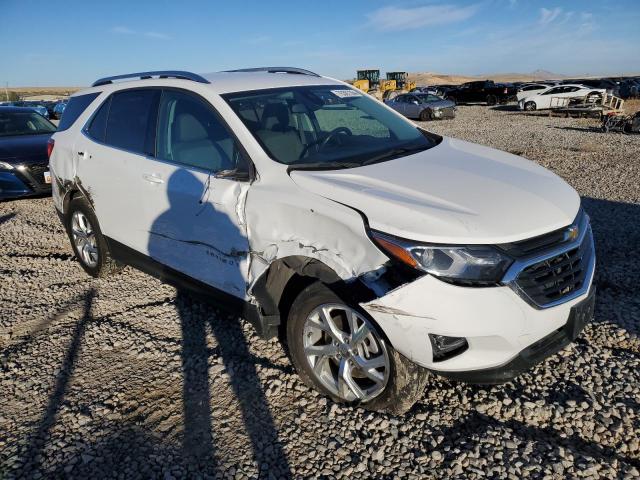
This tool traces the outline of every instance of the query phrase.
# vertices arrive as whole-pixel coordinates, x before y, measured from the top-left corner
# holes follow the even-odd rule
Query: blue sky
[[[299,66],[340,78],[351,78],[358,67],[375,67],[384,71],[399,70],[467,74],[526,72],[542,69],[561,74],[619,74],[640,72],[640,0],[561,1],[545,0],[410,0],[398,2],[380,0],[268,1],[113,0],[105,2],[80,1],[0,0],[0,43],[3,52],[0,63],[0,86],[86,85],[101,76],[153,69],[185,69],[200,73],[240,67],[271,65]]]

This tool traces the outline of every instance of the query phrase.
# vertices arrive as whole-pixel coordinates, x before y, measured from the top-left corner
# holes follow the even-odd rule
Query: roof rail
[[[159,78],[171,78],[184,79],[202,83],[211,83],[200,75],[185,71],[176,71],[170,70],[168,71],[154,71],[133,73],[102,78],[96,81],[92,85],[92,87],[109,84],[116,80],[139,78],[140,79],[149,79],[155,76]]]
[[[250,68],[229,70],[225,72],[257,72],[278,73],[299,74],[319,77],[320,75],[317,74],[308,70],[292,67],[258,67],[254,68]]]

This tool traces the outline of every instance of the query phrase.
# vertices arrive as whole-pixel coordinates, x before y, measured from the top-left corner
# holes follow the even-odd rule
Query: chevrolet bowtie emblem
[[[577,226],[570,226],[565,232],[564,236],[564,240],[567,241],[572,241],[578,238],[579,234],[579,227]]]

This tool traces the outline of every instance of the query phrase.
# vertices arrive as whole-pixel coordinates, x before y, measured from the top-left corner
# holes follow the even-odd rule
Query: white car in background
[[[576,84],[566,84],[553,86],[521,99],[518,102],[519,109],[529,111],[548,109],[560,106],[565,106],[562,99],[569,99],[584,98],[588,102],[594,102],[606,93],[606,89],[598,89]]]
[[[517,101],[519,101],[542,91],[542,90],[549,89],[550,85],[538,83],[532,83],[530,84],[525,84],[518,88],[517,95]]]

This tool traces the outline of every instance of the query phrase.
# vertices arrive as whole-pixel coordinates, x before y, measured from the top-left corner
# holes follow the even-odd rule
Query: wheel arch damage
[[[343,298],[357,305],[379,298],[398,286],[416,277],[393,264],[370,239],[367,230],[367,220],[363,213],[351,207],[301,189],[274,189],[255,183],[247,196],[245,210],[250,247],[250,263],[248,285],[249,297],[259,314],[258,324],[254,324],[260,335],[266,338],[274,337],[287,320],[289,308],[296,296],[312,282],[319,281]]]

